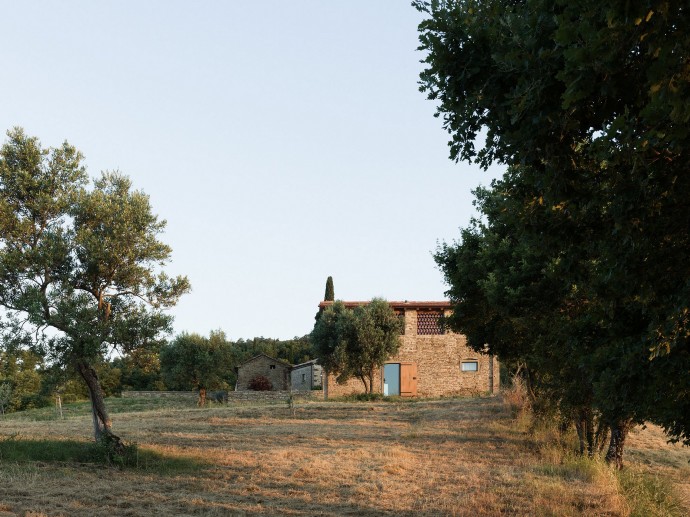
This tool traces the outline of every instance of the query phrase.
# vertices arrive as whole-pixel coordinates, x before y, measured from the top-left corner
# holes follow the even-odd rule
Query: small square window
[[[273,370],[277,367],[275,365],[271,365],[268,367],[272,370]]]
[[[461,364],[461,371],[466,372],[477,372],[478,370],[478,361],[463,361]]]

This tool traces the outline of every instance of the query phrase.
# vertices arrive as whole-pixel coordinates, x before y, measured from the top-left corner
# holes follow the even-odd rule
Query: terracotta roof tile
[[[419,310],[448,309],[452,308],[451,302],[447,301],[406,301],[388,301],[389,305],[394,309],[415,309]],[[353,308],[359,306],[367,305],[370,301],[341,301],[347,308]],[[335,302],[329,301],[323,301],[319,303],[319,308],[325,308],[330,306]]]

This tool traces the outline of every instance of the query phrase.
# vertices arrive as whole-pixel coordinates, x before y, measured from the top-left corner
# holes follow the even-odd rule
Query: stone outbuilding
[[[322,368],[318,363],[316,359],[293,366],[291,373],[291,389],[294,391],[308,391],[322,388]]]
[[[271,390],[276,390],[281,391],[290,389],[290,373],[292,365],[284,361],[269,356],[265,354],[259,354],[236,367],[237,374],[236,391],[251,391],[249,387],[253,379],[262,376],[269,380],[271,384]]]
[[[404,330],[400,337],[401,345],[397,354],[389,359],[381,370],[376,373],[373,391],[389,396],[416,397],[430,397],[478,394],[492,394],[498,391],[500,383],[499,364],[494,356],[475,352],[467,346],[466,336],[445,330],[442,318],[451,314],[451,303],[446,301],[387,302],[404,321]],[[365,391],[360,379],[351,379],[342,384],[336,382],[335,377],[324,373],[324,398],[342,396]],[[354,308],[369,302],[343,302],[347,308]],[[321,302],[319,306],[323,310],[334,302]]]

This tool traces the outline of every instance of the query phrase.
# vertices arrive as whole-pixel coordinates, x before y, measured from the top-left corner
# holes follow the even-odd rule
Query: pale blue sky
[[[286,338],[309,333],[328,275],[333,275],[337,299],[441,300],[446,288],[431,255],[438,241],[455,239],[474,213],[471,190],[481,183],[488,186],[493,174],[448,160],[447,136],[417,84],[423,54],[416,51],[419,14],[405,1],[344,1],[184,2],[162,1],[1,2],[0,33],[3,72],[0,84],[0,129],[19,125],[50,147],[67,140],[83,152],[91,175],[115,168],[131,177],[135,186],[150,195],[154,211],[169,222],[163,240],[174,248],[170,273],[188,275],[194,288],[173,311],[176,329],[202,333],[221,328],[232,338],[260,336]]]

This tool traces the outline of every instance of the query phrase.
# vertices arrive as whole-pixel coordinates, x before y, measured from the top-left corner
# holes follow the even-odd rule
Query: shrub
[[[271,391],[273,388],[271,381],[263,375],[258,375],[250,380],[248,384],[248,389],[256,391]]]
[[[354,393],[337,398],[338,401],[352,402],[383,401],[399,401],[401,397],[387,397],[380,393]]]
[[[531,406],[528,391],[525,383],[523,379],[516,375],[512,375],[512,382],[510,387],[503,389],[503,398],[504,404],[508,406],[514,418],[515,417],[522,413],[530,410]]]

